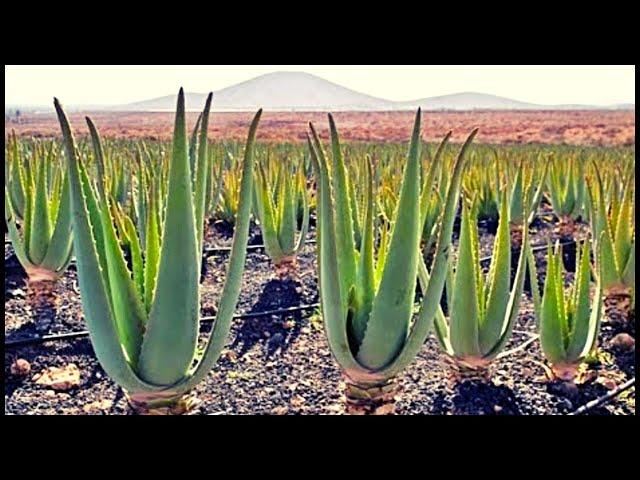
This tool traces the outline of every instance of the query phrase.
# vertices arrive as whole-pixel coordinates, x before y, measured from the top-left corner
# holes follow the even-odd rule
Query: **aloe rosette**
[[[541,201],[549,164],[549,161],[546,162],[540,177],[536,180],[535,172],[532,171],[528,183],[525,178],[525,169],[522,160],[518,166],[516,173],[509,190],[509,215],[512,238],[512,243],[520,245],[522,241],[522,233],[523,229],[528,228],[533,221]],[[528,212],[527,218],[524,217],[524,211]]]
[[[552,205],[554,212],[559,218],[559,225],[558,230],[565,236],[572,237],[575,229],[575,221],[582,216],[584,211],[585,197],[585,180],[583,164],[580,158],[571,157],[567,160],[560,162],[556,160],[550,166],[547,179],[549,195],[548,197]]]
[[[602,283],[600,274],[596,275],[596,288],[592,299],[590,294],[591,276],[590,251],[590,241],[583,241],[576,260],[576,273],[574,283],[569,289],[565,289],[561,246],[557,242],[554,249],[549,245],[547,256],[547,268],[542,299],[538,289],[538,276],[530,246],[527,246],[530,272],[535,311],[540,333],[540,343],[545,357],[551,365],[553,374],[560,380],[573,381],[577,375],[580,364],[595,348],[603,310]]]
[[[304,247],[309,224],[309,206],[306,182],[303,169],[299,167],[294,171],[287,165],[273,166],[271,176],[261,163],[255,174],[255,203],[257,215],[266,251],[272,261],[279,276],[286,277],[293,275],[296,269],[296,255]],[[298,230],[298,206],[301,202],[303,204],[302,225]]]
[[[146,409],[170,405],[185,405],[184,396],[206,376],[219,356],[229,329],[240,290],[248,237],[253,177],[253,147],[261,110],[254,118],[249,131],[242,168],[240,201],[229,266],[213,329],[202,354],[198,356],[199,312],[199,277],[204,199],[203,184],[207,161],[207,127],[211,95],[202,115],[198,156],[194,183],[191,178],[185,126],[184,94],[181,88],[178,96],[172,152],[169,168],[166,204],[161,239],[155,256],[147,250],[143,265],[134,259],[134,274],[130,271],[118,241],[111,199],[104,196],[101,188],[96,192],[88,179],[86,168],[76,154],[75,142],[66,115],[58,101],[54,101],[63,135],[67,159],[74,232],[74,244],[83,309],[91,340],[98,360],[108,375],[125,390],[132,405],[137,408]],[[140,289],[136,272],[141,269],[142,277],[151,277],[150,290]],[[93,134],[96,157],[99,161],[102,155],[99,136],[95,130]],[[134,243],[138,241],[137,233],[131,224],[128,230]]]
[[[510,337],[518,311],[523,290],[526,267],[526,255],[524,249],[521,250],[514,281],[511,287],[511,254],[509,228],[509,208],[504,191],[501,202],[500,218],[488,274],[483,274],[480,262],[478,232],[476,221],[476,205],[463,204],[459,249],[454,271],[450,271],[447,283],[449,319],[445,318],[440,309],[436,316],[435,329],[440,345],[449,357],[456,372],[462,377],[488,378],[490,362],[500,353]],[[524,229],[523,238],[526,243],[528,237],[528,231]],[[422,279],[426,274],[422,268]]]
[[[53,282],[58,280],[72,259],[72,224],[68,178],[62,169],[53,164],[53,145],[47,154],[34,153],[30,166],[24,164],[14,157],[12,168],[12,179],[9,185],[5,185],[5,217],[9,235],[16,257],[27,273],[30,283]]]
[[[635,292],[635,256],[634,181],[633,171],[629,172],[624,182],[623,196],[620,202],[614,194],[608,210],[605,201],[605,194],[599,168],[594,164],[596,180],[595,185],[588,184],[589,200],[591,216],[591,228],[601,253],[600,259],[601,263],[603,291],[606,297],[625,296],[631,295],[633,301]]]
[[[414,358],[426,340],[441,296],[447,270],[447,258],[466,151],[477,131],[472,132],[462,148],[455,164],[438,233],[438,240],[431,278],[425,293],[418,318],[412,323],[417,272],[420,255],[420,238],[422,231],[420,208],[420,135],[421,115],[418,109],[414,126],[399,199],[386,254],[377,256],[377,266],[374,261],[374,222],[372,174],[367,173],[367,204],[361,244],[358,253],[355,245],[345,169],[338,134],[333,117],[329,115],[333,162],[328,161],[314,128],[310,125],[313,140],[308,142],[317,175],[319,232],[318,245],[319,280],[321,301],[325,330],[330,348],[345,377],[347,388],[346,395],[348,411],[356,413],[384,413],[393,405],[394,386],[392,381]]]

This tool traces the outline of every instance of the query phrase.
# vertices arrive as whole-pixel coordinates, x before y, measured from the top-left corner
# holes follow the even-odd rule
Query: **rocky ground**
[[[534,337],[536,329],[530,297],[525,293],[513,337],[506,349],[509,353],[494,362],[492,381],[487,383],[453,381],[445,357],[433,337],[429,339],[415,361],[398,378],[400,389],[397,402],[397,414],[565,414],[606,393],[635,375],[635,347],[627,340],[635,337],[635,327],[621,320],[620,312],[610,310],[600,332],[598,354],[590,360],[583,384],[573,387],[550,382],[545,376],[545,366],[539,344]],[[200,402],[191,414],[339,414],[344,412],[340,372],[330,353],[317,309],[309,311],[238,319],[234,321],[225,351],[212,371],[195,391]],[[97,362],[88,337],[5,348],[5,414],[132,414],[122,391],[105,374]],[[5,342],[40,335],[84,330],[75,270],[69,269],[56,289],[57,305],[48,312],[34,311],[26,302],[28,291],[24,276],[9,246],[5,246]],[[263,251],[253,251],[248,254],[238,312],[252,313],[318,303],[315,245],[307,245],[300,256],[297,280],[281,280],[275,277],[272,265]],[[202,289],[202,316],[213,315],[223,285],[227,254],[223,253],[207,258]],[[635,390],[631,389],[606,405],[588,412],[595,415],[635,414]],[[207,238],[207,245],[229,245],[229,230],[214,224]],[[553,234],[553,224],[543,219],[535,224],[534,244],[545,243]],[[483,255],[490,255],[493,236],[484,227],[481,239]],[[259,232],[254,226],[249,244],[261,244]],[[544,251],[536,255],[539,266],[544,267]],[[203,324],[202,335],[205,339],[210,327]]]

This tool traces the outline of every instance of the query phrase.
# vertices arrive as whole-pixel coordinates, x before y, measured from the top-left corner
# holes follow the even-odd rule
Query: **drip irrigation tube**
[[[598,398],[589,402],[572,412],[566,415],[579,415],[583,414],[596,407],[605,405],[610,402],[615,398],[625,391],[635,386],[635,378],[629,380],[617,388]]]
[[[80,331],[31,337],[13,340],[5,341],[4,348],[13,348],[26,345],[39,344],[52,341],[66,340],[85,337],[89,335],[89,331],[84,330]],[[233,315],[233,319],[244,319],[295,312],[313,310],[320,306],[319,302],[314,304],[304,305],[281,309],[258,312],[251,312],[240,314]],[[206,324],[215,322],[215,316],[206,316],[200,318],[200,323]]]

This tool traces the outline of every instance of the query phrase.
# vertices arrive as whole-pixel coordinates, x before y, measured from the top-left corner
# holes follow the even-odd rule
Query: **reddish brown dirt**
[[[425,112],[423,116],[424,138],[430,141],[440,139],[449,129],[453,130],[453,140],[461,142],[474,127],[482,127],[476,141],[483,143],[508,144],[536,143],[615,146],[635,144],[635,111],[469,111],[465,112]],[[405,141],[409,138],[414,112],[339,112],[334,115],[343,139],[353,141]],[[104,137],[125,138],[170,139],[174,113],[101,113],[89,113]],[[264,112],[258,136],[260,140],[273,142],[290,141],[304,141],[308,122],[313,121],[322,136],[328,135],[328,124],[325,114],[320,112]],[[13,118],[5,122],[5,135],[13,129],[21,137],[45,137],[60,136],[59,126],[54,114],[23,114],[18,123]],[[210,138],[244,141],[252,116],[251,112],[231,113],[213,114],[210,123]],[[71,114],[71,122],[78,135],[87,135],[84,113]],[[194,124],[198,114],[192,111],[188,116],[189,126]]]

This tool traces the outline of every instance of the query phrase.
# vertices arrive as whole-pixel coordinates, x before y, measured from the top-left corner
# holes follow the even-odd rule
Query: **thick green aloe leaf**
[[[329,120],[331,136],[333,163],[331,167],[332,181],[332,188],[334,197],[336,242],[338,260],[340,267],[340,274],[339,279],[343,306],[346,310],[348,291],[355,284],[356,272],[356,262],[353,226],[346,175],[339,138],[335,123],[331,114],[329,114]]]
[[[144,328],[146,313],[138,295],[129,271],[114,228],[113,221],[110,211],[109,202],[104,202],[101,207],[102,226],[105,243],[105,253],[109,275],[110,288],[113,310],[120,338],[130,361],[133,366],[137,364]]]
[[[577,268],[574,286],[574,300],[575,310],[573,318],[574,324],[570,335],[569,344],[567,348],[567,358],[569,362],[577,361],[584,348],[589,336],[590,320],[590,279],[589,242],[585,241],[581,250]]]
[[[275,207],[273,203],[268,180],[261,166],[256,175],[257,179],[255,187],[257,204],[265,248],[269,257],[276,262],[285,255],[280,246],[277,228]]]
[[[337,258],[337,250],[333,203],[331,199],[331,189],[325,154],[316,132],[312,124],[309,125],[313,138],[313,144],[308,140],[312,161],[317,177],[317,190],[319,229],[318,255],[318,276],[320,288],[320,294],[325,331],[331,351],[335,359],[342,369],[352,375],[362,373],[363,369],[355,359],[352,353],[348,339],[346,326],[347,310],[342,300],[342,295],[340,285],[340,271]]]
[[[350,332],[356,343],[354,351],[357,351],[363,340],[372,308],[375,292],[374,249],[374,233],[373,218],[374,214],[373,193],[373,182],[371,161],[367,157],[366,184],[367,188],[365,218],[362,231],[363,235],[360,247],[360,252],[356,282],[355,296],[356,300],[355,309]]]
[[[103,202],[106,196],[104,185],[106,177],[105,167],[104,152],[101,140],[98,132],[93,122],[89,117],[85,117],[85,119],[89,129],[94,151],[98,174],[96,181],[98,188],[99,197]]]
[[[479,342],[479,308],[477,298],[476,261],[472,244],[472,230],[471,220],[472,216],[469,207],[464,206],[461,224],[460,240],[457,263],[454,279],[452,301],[450,308],[450,334],[452,347],[457,356],[482,357]]]
[[[309,227],[309,204],[308,193],[306,187],[306,178],[304,173],[301,168],[299,171],[299,184],[298,188],[299,194],[302,198],[303,204],[303,215],[302,224],[297,244],[296,243],[295,252],[297,253],[304,247]]]
[[[250,127],[244,154],[238,209],[227,274],[214,325],[204,353],[194,369],[189,372],[185,379],[175,387],[181,391],[188,391],[205,378],[220,355],[230,328],[240,291],[245,262],[252,206],[254,148],[256,133],[263,110],[259,110],[254,117]]]
[[[490,351],[496,344],[504,328],[506,322],[507,300],[509,295],[511,260],[508,208],[505,195],[503,195],[502,200],[499,224],[492,255],[489,277],[487,281],[489,291],[487,297],[486,311],[480,326],[479,337],[480,348],[484,352]]]
[[[402,348],[408,334],[413,308],[413,301],[416,283],[421,229],[420,220],[420,141],[421,110],[417,111],[416,117],[395,220],[381,282],[376,295],[365,335],[357,355],[358,362],[372,370],[379,369],[391,362]]]
[[[290,254],[294,251],[295,245],[295,236],[297,228],[297,218],[296,214],[297,208],[297,200],[293,193],[292,182],[290,179],[287,181],[282,181],[281,192],[279,200],[280,204],[278,204],[280,221],[278,238],[283,252]]]
[[[46,254],[51,236],[51,227],[47,194],[47,188],[46,167],[44,159],[40,159],[37,171],[35,196],[33,202],[33,212],[31,218],[31,224],[28,254],[31,261],[37,265],[41,264]]]
[[[510,204],[509,217],[512,222],[519,224],[523,223],[524,220],[522,216],[523,210],[523,164],[521,160],[518,168],[511,192],[510,199]]]
[[[209,168],[209,158],[207,150],[208,146],[207,136],[208,132],[209,115],[211,106],[212,96],[210,92],[206,101],[204,110],[201,115],[201,127],[198,145],[198,153],[196,170],[195,175],[195,218],[198,242],[198,256],[202,255],[204,231],[204,221],[207,179]],[[191,175],[194,176],[193,167],[193,162],[191,162],[192,168]]]
[[[6,184],[5,187],[5,219],[7,224],[9,237],[13,248],[20,263],[25,268],[30,268],[33,266],[26,254],[24,245],[24,241],[16,225],[16,216],[12,206],[9,193]]]
[[[65,176],[64,182],[61,194],[61,203],[54,228],[45,257],[42,262],[42,266],[55,272],[60,272],[72,250],[72,225],[70,196],[68,176]]]
[[[156,183],[152,179],[151,184],[151,194],[149,198],[148,212],[145,237],[146,242],[145,249],[144,276],[144,300],[147,313],[150,312],[154,297],[160,256],[160,240],[157,209],[158,207],[155,193],[156,189]]]
[[[485,358],[493,358],[499,354],[506,344],[510,337],[516,320],[519,309],[524,288],[524,280],[527,268],[527,253],[524,247],[521,250],[515,277],[514,284],[508,298],[504,321],[498,342],[494,346],[489,353],[485,355]],[[529,241],[528,232],[528,227],[523,230],[523,245],[528,245]],[[527,217],[528,212],[525,209],[523,217]]]
[[[68,167],[68,174],[70,185],[74,238],[74,251],[76,256],[79,284],[85,317],[94,351],[101,365],[109,376],[125,389],[131,392],[155,389],[139,379],[126,359],[118,334],[114,316],[109,299],[105,280],[101,274],[101,269],[85,200],[85,195],[92,195],[92,192],[83,189],[80,176],[79,162],[76,156],[75,144],[67,118],[59,102],[55,98],[54,103],[63,134]]]
[[[201,112],[198,117],[190,138],[188,156],[189,154],[189,161],[192,183],[193,181],[193,190],[196,191],[196,168],[196,149],[198,146],[198,133],[200,126],[201,122],[203,119],[203,115]],[[208,99],[209,103],[211,101]]]
[[[561,363],[566,359],[566,354],[563,330],[563,321],[560,310],[560,306],[565,301],[562,297],[558,298],[558,291],[555,255],[549,245],[547,257],[547,272],[541,306],[540,331],[540,338],[542,349],[547,359],[552,363]]]
[[[423,297],[419,315],[412,327],[408,338],[405,343],[404,347],[392,363],[376,373],[380,378],[392,378],[405,368],[415,357],[424,344],[433,323],[434,317],[440,304],[440,300],[449,266],[449,252],[451,245],[451,238],[456,210],[460,195],[462,176],[466,163],[466,153],[478,132],[475,128],[470,134],[461,148],[455,163],[447,191],[443,218],[440,228],[436,245],[436,252],[431,273],[431,277],[426,292]]]
[[[603,298],[603,285],[601,279],[601,271],[599,271],[596,280],[596,288],[592,303],[591,314],[589,321],[588,337],[584,343],[584,348],[580,354],[580,358],[583,358],[593,351],[596,346],[601,323],[604,305]],[[601,263],[597,261],[596,264]]]
[[[611,225],[615,225],[615,235],[614,244],[615,254],[618,264],[620,274],[627,264],[628,259],[631,252],[630,249],[632,242],[632,230],[633,226],[632,213],[632,202],[633,188],[630,181],[625,185],[625,193],[621,204],[617,222]]]
[[[26,188],[24,176],[24,169],[17,154],[13,154],[13,158],[11,172],[11,179],[9,183],[9,190],[10,196],[15,213],[18,218],[24,218],[26,199]]]
[[[178,97],[166,208],[156,288],[142,344],[137,372],[147,382],[158,385],[172,385],[184,377],[192,363],[196,346],[199,327],[199,282],[200,264],[187,145],[185,119],[184,93],[181,88]]]

